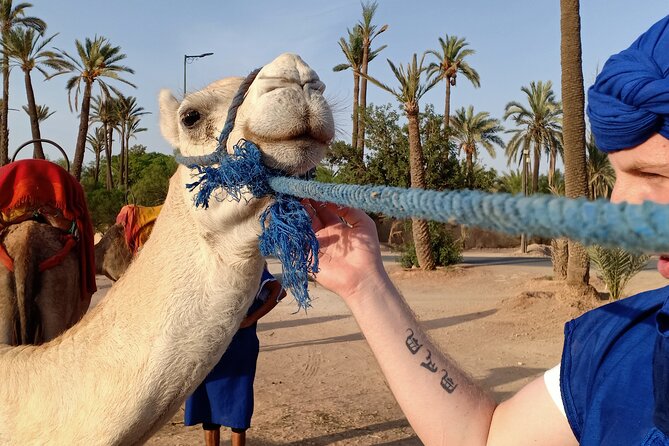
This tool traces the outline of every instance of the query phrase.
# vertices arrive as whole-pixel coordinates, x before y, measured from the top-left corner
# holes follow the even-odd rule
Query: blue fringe
[[[273,195],[275,202],[263,212],[260,219],[261,233],[259,240],[261,254],[265,256],[273,255],[282,263],[282,285],[291,291],[301,309],[311,307],[308,292],[308,282],[309,274],[318,272],[318,255],[319,245],[308,214],[297,198],[291,195],[274,192],[269,185],[269,178],[280,174],[262,165],[260,150],[251,141],[241,140],[234,146],[232,156],[223,151],[214,152],[218,166],[203,166],[196,164],[189,164],[190,169],[196,169],[200,179],[185,186],[191,191],[199,188],[194,198],[195,207],[208,208],[211,196],[219,188],[224,189],[233,200],[240,201],[243,197],[243,193],[246,189],[256,198]]]

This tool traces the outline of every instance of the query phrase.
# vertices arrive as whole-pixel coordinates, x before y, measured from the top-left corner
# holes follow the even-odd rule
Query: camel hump
[[[41,319],[36,301],[36,297],[40,287],[39,264],[51,255],[59,251],[63,247],[60,241],[61,231],[52,226],[34,221],[26,221],[19,224],[13,225],[8,228],[4,239],[4,245],[8,255],[13,259],[14,267],[15,301],[14,322],[15,344],[38,344],[43,341],[42,334]]]

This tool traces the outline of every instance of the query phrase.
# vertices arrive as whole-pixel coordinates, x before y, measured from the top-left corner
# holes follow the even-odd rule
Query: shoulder
[[[656,333],[656,317],[669,296],[669,286],[646,292],[599,307],[567,323],[565,327],[565,341],[560,371],[560,387],[568,418],[574,432],[579,440],[583,431],[606,421],[604,415],[610,412],[604,406],[618,405],[624,407],[631,406],[626,396],[636,394],[638,399],[642,400],[641,393],[646,392],[641,387],[652,387],[652,362]],[[626,411],[618,407],[615,412],[620,413]]]

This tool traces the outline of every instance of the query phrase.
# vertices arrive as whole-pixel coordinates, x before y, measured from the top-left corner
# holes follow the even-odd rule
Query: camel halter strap
[[[311,307],[308,291],[308,276],[318,271],[318,254],[319,245],[311,224],[311,219],[299,200],[294,196],[274,191],[269,184],[270,178],[283,175],[281,172],[266,167],[262,162],[261,152],[253,142],[241,139],[233,148],[233,154],[227,154],[227,140],[233,128],[238,108],[243,102],[245,95],[260,69],[256,69],[245,78],[234,97],[228,111],[226,121],[218,139],[218,145],[213,153],[203,156],[177,156],[176,161],[194,170],[199,178],[194,182],[186,185],[189,191],[198,190],[194,197],[194,206],[208,208],[210,196],[220,188],[226,192],[224,196],[214,195],[214,199],[220,200],[231,198],[237,201],[248,200],[247,191],[255,198],[270,196],[275,200],[260,216],[261,234],[259,238],[259,248],[263,256],[274,255],[282,264],[282,286],[290,290],[298,304],[298,309]]]

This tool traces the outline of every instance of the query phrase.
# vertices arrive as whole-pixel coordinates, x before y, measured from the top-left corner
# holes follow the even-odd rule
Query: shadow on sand
[[[352,334],[331,337],[278,344],[262,347],[260,352],[266,352],[279,350],[289,348],[320,345],[325,345],[343,342],[360,341],[364,339],[360,331]],[[448,327],[478,319],[484,318],[490,316],[496,312],[496,308],[485,311],[436,319],[422,322],[422,324],[427,330],[431,330]],[[297,320],[295,321],[283,321],[274,323],[274,328],[282,328],[300,325]],[[333,317],[313,318],[317,319],[333,320],[333,318],[351,317],[349,316],[331,316]],[[306,317],[303,321],[310,321]]]

